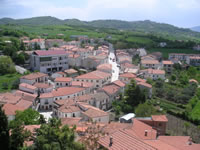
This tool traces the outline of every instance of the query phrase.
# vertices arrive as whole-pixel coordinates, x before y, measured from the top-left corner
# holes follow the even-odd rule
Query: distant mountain
[[[99,28],[111,28],[115,29],[126,30],[141,31],[147,33],[151,33],[160,34],[166,36],[170,36],[181,39],[182,38],[188,39],[192,38],[196,38],[200,39],[200,33],[193,31],[189,29],[175,27],[175,26],[167,24],[154,22],[148,20],[142,21],[135,21],[131,22],[118,20],[97,20],[88,22],[86,21],[81,21],[77,19],[69,19],[63,20],[53,17],[49,16],[46,16],[42,17],[37,17],[25,19],[18,19],[4,18],[0,19],[0,24],[8,24],[29,25],[63,25],[65,24],[73,26],[85,26]]]
[[[197,32],[200,32],[200,26],[197,26],[192,28],[190,29]]]

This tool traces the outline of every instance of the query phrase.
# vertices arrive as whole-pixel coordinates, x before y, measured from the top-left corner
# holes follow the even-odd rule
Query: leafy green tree
[[[144,92],[140,90],[140,89],[136,84],[134,80],[131,80],[130,84],[128,86],[127,91],[126,89],[125,94],[123,100],[123,104],[124,106],[122,107],[122,111],[126,113],[129,113],[134,111],[134,109],[138,104],[143,103],[146,101],[146,97]]]
[[[13,81],[11,87],[13,89],[18,89],[19,87],[20,81],[21,80],[17,79]]]
[[[36,130],[36,137],[34,140],[34,145],[33,149],[38,150],[69,150],[67,149],[74,150],[84,150],[84,146],[81,144],[75,141],[75,134],[74,132],[75,128],[70,128],[66,125],[65,125],[61,127],[61,121],[54,118],[50,120],[48,124],[42,124],[40,128]]]
[[[9,133],[8,122],[7,117],[2,109],[1,105],[0,107],[0,142],[1,148],[5,148],[3,149],[8,150],[9,148]]]
[[[143,104],[139,104],[137,108],[135,109],[135,113],[137,117],[148,117],[152,115],[155,115],[157,112],[153,105],[150,103],[146,102]]]
[[[2,85],[3,89],[7,90],[9,85],[8,84],[7,82],[3,82]]]
[[[14,63],[13,63],[11,58],[7,56],[0,56],[0,75],[9,74],[14,73],[16,71],[15,68]]]
[[[30,125],[39,124],[40,122],[40,116],[39,112],[36,111],[30,108],[28,109],[27,109],[23,111],[16,111],[16,116],[14,120],[10,122],[11,127],[12,126],[15,126],[16,123],[20,121],[24,123],[26,125]]]
[[[21,42],[20,45],[20,50],[24,50],[22,51],[26,50],[25,46],[23,42]]]
[[[14,124],[16,125],[11,128],[10,143],[10,149],[13,150],[19,150],[23,147],[24,141],[28,139],[29,138],[31,134],[30,131],[24,130],[24,124],[23,126],[22,122],[19,121]]]
[[[43,115],[40,114],[40,116],[39,120],[40,124],[45,124],[46,122],[46,121]]]
[[[24,53],[19,53],[21,54],[16,54],[15,59],[14,60],[16,64],[24,64],[25,62],[25,57]]]

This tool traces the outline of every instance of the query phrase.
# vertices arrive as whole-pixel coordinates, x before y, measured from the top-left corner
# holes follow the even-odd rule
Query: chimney
[[[145,130],[145,136],[149,135],[148,134],[148,130]]]
[[[192,145],[192,138],[190,137],[188,141],[188,145]]]
[[[111,147],[113,143],[113,139],[111,135],[110,138],[109,148],[110,147]]]

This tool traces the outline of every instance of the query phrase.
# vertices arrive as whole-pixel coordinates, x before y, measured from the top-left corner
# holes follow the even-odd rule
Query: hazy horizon
[[[103,0],[99,1],[89,0],[83,0],[65,1],[59,0],[55,1],[51,0],[36,0],[32,1],[22,0],[0,0],[0,18],[7,18],[20,19],[36,17],[45,16],[50,16],[55,17],[59,19],[78,19],[83,21],[102,20],[113,20],[134,21],[138,21],[149,20],[154,21],[160,23],[164,23],[169,24],[180,27],[189,28],[197,26],[200,26],[200,0],[189,0],[191,1],[183,0],[164,0],[166,1],[158,0],[122,0]]]

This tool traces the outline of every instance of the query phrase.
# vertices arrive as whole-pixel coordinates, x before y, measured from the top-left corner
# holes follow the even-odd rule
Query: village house
[[[173,68],[173,64],[175,64],[173,62],[169,60],[170,61],[162,61],[162,67],[167,73],[171,73]]]
[[[132,149],[151,150],[197,150],[200,148],[200,144],[196,144],[192,142],[191,138],[188,136],[166,136],[157,127],[158,126],[162,127],[163,125],[163,131],[166,126],[167,120],[166,116],[162,115],[160,116],[155,116],[144,118],[134,118],[132,122],[132,123],[124,125],[124,124],[117,125],[115,124],[109,124],[105,127],[103,128],[110,134],[104,135],[106,136],[100,138],[98,142],[100,144],[100,148],[105,148],[109,150],[120,149]],[[114,130],[112,129],[111,128],[115,127],[116,129]],[[111,133],[110,130],[107,129],[111,129]],[[155,123],[156,125],[153,124]]]
[[[66,77],[66,74],[63,72],[56,72],[54,73],[50,76],[54,79],[60,77]]]
[[[90,56],[87,58],[83,60],[82,61],[82,65],[81,66],[87,69],[92,69],[97,68],[97,66],[101,64],[105,64],[108,63],[108,56],[106,55],[103,55],[99,56]]]
[[[87,94],[85,90],[85,88],[75,87],[61,87],[63,88],[59,88],[55,90],[50,93],[45,93],[41,94],[39,98],[40,98],[40,109],[45,110],[43,109],[47,110],[51,110],[53,105],[53,102],[57,100],[66,99],[68,99],[72,98],[86,94]]]
[[[44,50],[45,48],[45,39],[43,39],[37,38],[39,39],[33,39],[29,41],[29,44],[33,50],[35,47],[35,45],[39,46],[41,50]]]
[[[125,84],[129,84],[132,79],[136,78],[136,75],[131,73],[124,73],[119,75],[119,80],[125,83]]]
[[[55,83],[55,87],[57,88],[62,87],[71,86],[72,85],[72,81],[73,79],[69,77],[57,77],[59,78],[55,78],[54,83]]]
[[[36,83],[32,85],[35,87],[37,87],[38,91],[40,94],[43,93],[48,93],[52,92],[54,87],[52,87],[54,86],[49,83]]]
[[[84,121],[88,121],[99,122],[108,123],[109,121],[109,113],[106,112],[90,105],[86,103],[78,103],[79,107],[83,110],[81,113],[81,117],[82,117]]]
[[[112,65],[110,64],[102,64],[97,66],[97,70],[108,73],[110,73],[111,75],[112,71]]]
[[[186,61],[187,63],[188,64],[192,66],[200,66],[200,56],[192,56],[188,57]]]
[[[73,80],[77,81],[88,82],[93,83],[96,88],[102,87],[102,86],[107,84],[111,82],[111,74],[103,72],[96,70],[98,71],[94,71],[78,76]]]
[[[145,60],[141,60],[141,66],[145,68],[159,69],[161,67],[159,61],[157,60],[147,60],[143,59]]]
[[[31,69],[35,71],[39,71],[43,73],[50,73],[54,72],[63,71],[67,69],[68,69],[68,53],[66,51],[62,50],[52,50],[44,51],[38,50],[33,52],[31,58]]]
[[[145,79],[149,78],[153,80],[161,79],[164,80],[165,78],[165,71],[164,70],[152,69],[147,69],[143,70],[140,70],[141,74],[142,72]]]
[[[70,54],[68,57],[68,63],[70,67],[79,67],[82,65],[81,61],[82,63],[81,59],[82,60],[81,56],[78,54]]]
[[[37,72],[36,73],[32,73],[21,77],[20,79],[20,83],[26,83],[32,85],[36,83],[47,83],[48,81],[48,75],[43,73]]]
[[[93,83],[78,81],[72,81],[71,84],[72,87],[81,87],[85,88],[86,93],[92,93],[94,91],[95,87]]]
[[[29,84],[25,83],[21,83],[19,86],[19,90],[29,93],[33,94],[37,94],[38,92],[38,88]]]
[[[67,76],[68,77],[75,77],[79,75],[77,70],[71,68],[71,69],[64,70],[64,72]]]
[[[141,89],[146,91],[148,95],[149,98],[153,97],[152,96],[152,85],[145,82],[138,82],[137,84],[140,88]]]

